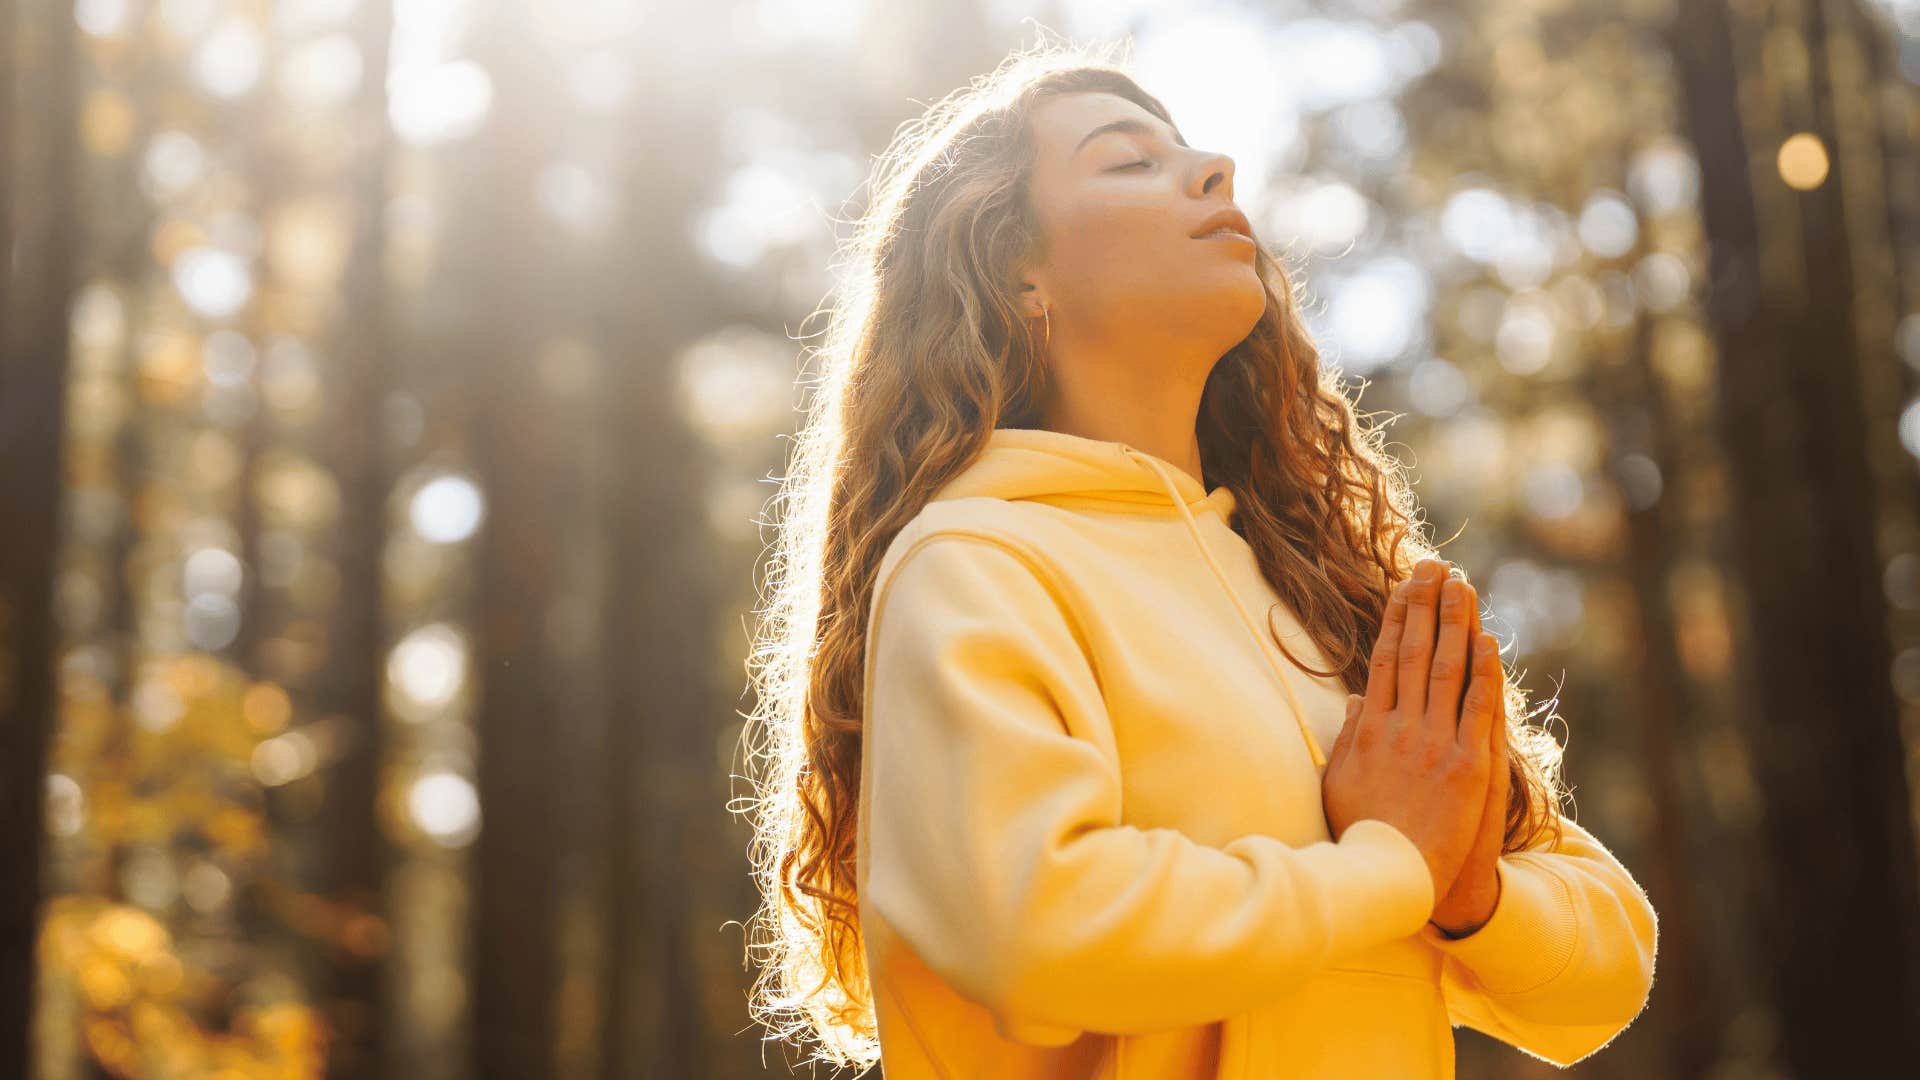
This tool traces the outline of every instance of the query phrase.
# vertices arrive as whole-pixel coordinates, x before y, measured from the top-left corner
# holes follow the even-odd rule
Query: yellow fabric
[[[1570,1065],[1607,1043],[1641,1011],[1651,989],[1657,938],[1655,911],[1629,872],[1584,828],[1568,820],[1562,845],[1502,856],[1500,903],[1484,928],[1455,941],[1427,922],[1436,900],[1426,863],[1412,841],[1384,820],[1359,820],[1335,843],[1320,803],[1324,757],[1344,720],[1345,688],[1282,657],[1267,628],[1303,663],[1325,672],[1329,663],[1260,574],[1252,549],[1230,528],[1234,497],[1162,459],[1122,444],[1039,430],[996,429],[981,457],[943,488],[883,553],[870,612],[857,859],[861,928],[888,1078],[1452,1078],[1454,1025],[1467,1024],[1552,1063]]]

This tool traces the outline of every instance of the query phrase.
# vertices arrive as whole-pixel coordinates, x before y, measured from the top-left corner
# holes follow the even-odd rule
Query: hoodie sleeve
[[[1651,994],[1657,946],[1657,916],[1647,896],[1624,867],[1593,835],[1570,819],[1562,819],[1564,837],[1552,851],[1538,848],[1502,855],[1497,864],[1502,893],[1488,922],[1465,938],[1450,939],[1429,924],[1421,934],[1443,954],[1442,986],[1453,1024],[1473,1028],[1556,1065],[1569,1066],[1604,1046],[1637,1017]]]
[[[1088,1031],[1128,1034],[1214,1022],[1281,995],[1349,953],[1418,933],[1433,910],[1433,884],[1423,855],[1408,837],[1382,820],[1356,820],[1339,840],[1297,846],[1254,833],[1217,847],[1200,844],[1178,830],[1122,824],[1120,768],[1099,682],[1077,629],[1039,569],[1010,545],[971,534],[939,533],[917,539],[877,590],[869,637],[864,767],[871,770],[867,893],[861,898],[953,989],[987,1009],[1003,1038],[1060,1046]]]

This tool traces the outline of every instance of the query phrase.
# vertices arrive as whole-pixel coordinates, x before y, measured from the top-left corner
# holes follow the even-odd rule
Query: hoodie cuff
[[[1473,933],[1463,938],[1450,938],[1429,921],[1418,933],[1434,948],[1457,959],[1471,971],[1489,994],[1518,994],[1535,990],[1559,977],[1572,962],[1579,936],[1578,917],[1568,885],[1554,872],[1522,855],[1501,857],[1495,865],[1500,881],[1500,896],[1489,920]]]
[[[1428,922],[1436,902],[1431,870],[1417,845],[1396,827],[1378,818],[1351,821],[1332,851],[1348,860],[1356,886],[1339,898],[1344,918],[1336,919],[1332,952],[1337,956],[1412,934]]]

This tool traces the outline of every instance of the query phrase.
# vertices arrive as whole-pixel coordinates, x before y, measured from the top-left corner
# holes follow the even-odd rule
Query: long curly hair
[[[1112,61],[1111,48],[1054,44],[1013,51],[996,69],[932,104],[920,119],[903,125],[874,167],[869,207],[841,250],[849,270],[816,356],[820,366],[787,476],[770,504],[780,512],[748,668],[758,700],[742,733],[753,783],[751,861],[762,904],[748,927],[748,954],[760,963],[748,1004],[771,1038],[818,1045],[811,1060],[864,1069],[878,1059],[878,1043],[857,917],[856,833],[863,741],[863,650],[876,569],[890,542],[941,485],[969,465],[995,427],[1037,427],[1047,359],[1018,302],[1015,267],[1044,254],[1044,239],[1027,193],[1035,146],[1027,118],[1037,102],[1054,95],[1108,91],[1172,122],[1167,109]],[[1362,692],[1390,590],[1433,548],[1401,467],[1319,357],[1301,322],[1287,273],[1262,246],[1257,265],[1269,300],[1255,328],[1216,363],[1203,392],[1196,428],[1207,486],[1228,485],[1238,502],[1234,527],[1256,554],[1261,571],[1330,661],[1351,692]],[[1561,744],[1528,719],[1525,695],[1510,677],[1506,697],[1511,785],[1504,851],[1528,848],[1545,832],[1560,835]]]

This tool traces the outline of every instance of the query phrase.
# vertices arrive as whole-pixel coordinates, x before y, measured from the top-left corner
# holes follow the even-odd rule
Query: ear
[[[1009,276],[1019,298],[1020,311],[1023,318],[1041,319],[1052,305],[1050,268],[1046,264],[1034,261],[1028,254],[1014,260]]]
[[[1037,319],[1045,317],[1051,303],[1045,288],[1031,280],[1022,280],[1020,284],[1022,313],[1024,317]]]

